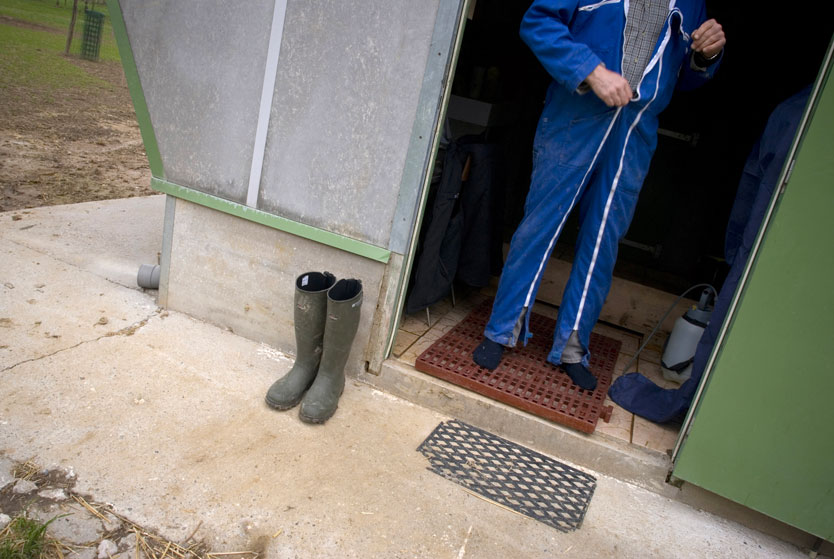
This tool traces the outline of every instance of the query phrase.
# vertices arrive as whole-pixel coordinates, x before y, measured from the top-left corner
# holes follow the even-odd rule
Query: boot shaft
[[[289,372],[270,387],[266,396],[266,404],[280,410],[290,409],[300,402],[305,392],[315,379],[321,357],[327,311],[327,291],[335,282],[335,277],[327,272],[310,272],[297,276],[294,303],[294,328],[296,340],[296,359]]]
[[[344,368],[350,352],[358,327],[363,294],[361,281],[354,279],[344,279],[338,281],[327,293],[327,313],[322,356],[316,377],[312,385],[303,398],[299,415],[302,420],[309,423],[323,423],[329,419],[337,409],[339,399],[344,389],[345,381]]]
[[[296,280],[296,286],[294,304],[294,327],[296,338],[296,352],[298,357],[306,356],[312,353],[318,354],[322,345],[327,311],[327,293],[336,281],[334,276],[329,273],[309,272],[299,276]]]
[[[363,293],[361,281],[356,279],[342,279],[335,283],[327,293],[327,314],[324,338],[324,351],[320,368],[324,370],[341,372],[349,354],[359,323]]]

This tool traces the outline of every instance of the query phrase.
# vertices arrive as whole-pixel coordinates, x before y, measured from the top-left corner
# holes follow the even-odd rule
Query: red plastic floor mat
[[[555,320],[533,313],[530,320],[530,329],[533,335],[527,346],[506,350],[500,366],[492,371],[480,367],[472,361],[471,354],[483,338],[483,332],[491,310],[492,300],[487,300],[421,354],[415,364],[416,369],[543,418],[589,433],[593,432],[600,417],[608,423],[613,407],[603,405],[622,342],[594,333],[590,337],[590,368],[598,380],[597,388],[592,392],[578,388],[564,372],[546,362],[555,328]]]

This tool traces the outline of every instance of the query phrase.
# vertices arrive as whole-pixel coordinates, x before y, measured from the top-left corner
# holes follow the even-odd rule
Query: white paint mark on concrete
[[[37,490],[37,485],[33,482],[29,480],[19,479],[15,484],[13,488],[13,494],[25,494],[30,493]]]
[[[51,500],[62,501],[68,499],[68,497],[64,489],[60,488],[56,488],[54,489],[44,490],[39,492],[38,495],[43,498]]]
[[[415,404],[406,400],[400,398],[391,394],[381,391],[377,389],[373,389],[371,392],[373,396],[382,398],[393,402],[411,407],[415,407]]]
[[[111,558],[118,553],[118,549],[117,545],[112,541],[107,539],[103,539],[98,546],[98,550],[97,559],[107,559]]]
[[[262,356],[274,361],[281,362],[290,362],[294,361],[294,359],[282,352],[265,344],[261,344],[257,351],[258,356]]]
[[[457,559],[461,559],[464,557],[466,550],[466,546],[470,538],[473,529],[473,525],[470,525],[465,538],[463,544],[458,552]]]

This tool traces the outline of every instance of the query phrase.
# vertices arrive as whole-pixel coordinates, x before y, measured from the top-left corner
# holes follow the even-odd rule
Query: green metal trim
[[[130,92],[152,175],[156,177],[164,177],[163,164],[147,104],[142,87],[133,52],[130,43],[119,0],[107,0],[107,4],[113,29],[128,86]]]
[[[166,181],[157,177],[152,177],[151,187],[160,192],[219,211],[326,245],[382,263],[387,264],[390,257],[390,251],[364,242],[298,222],[208,194]]]

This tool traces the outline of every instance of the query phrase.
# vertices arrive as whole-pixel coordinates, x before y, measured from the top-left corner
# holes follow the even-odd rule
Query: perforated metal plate
[[[530,320],[530,328],[534,335],[527,346],[506,350],[500,365],[493,372],[480,367],[472,360],[472,353],[483,338],[483,332],[491,310],[492,300],[487,300],[421,354],[416,361],[414,368],[546,419],[566,425],[586,433],[592,433],[600,417],[609,422],[613,407],[604,405],[605,396],[612,381],[612,375],[622,342],[595,333],[591,334],[589,349],[591,353],[590,368],[599,381],[593,393],[577,387],[564,372],[546,362],[555,328],[555,320],[533,313]]]
[[[417,449],[430,460],[430,470],[492,501],[565,532],[574,530],[581,525],[596,487],[596,480],[593,476],[512,442],[457,420],[453,420],[440,424]]]

